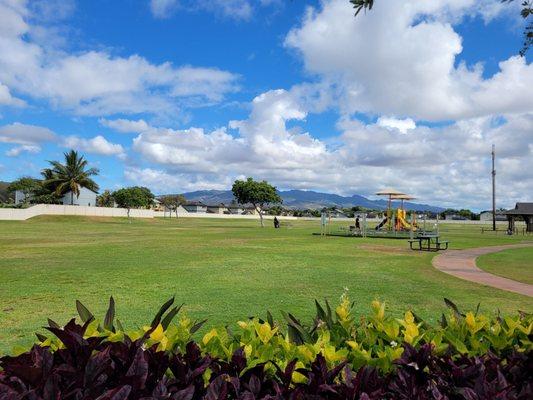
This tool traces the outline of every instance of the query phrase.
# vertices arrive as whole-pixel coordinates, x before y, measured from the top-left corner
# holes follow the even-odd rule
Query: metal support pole
[[[495,146],[493,143],[492,148],[492,203],[493,231],[496,231],[496,205],[495,186],[495,179],[496,175],[495,166]]]
[[[413,239],[414,235],[414,211],[412,211],[410,215],[410,223],[409,236],[411,240]]]

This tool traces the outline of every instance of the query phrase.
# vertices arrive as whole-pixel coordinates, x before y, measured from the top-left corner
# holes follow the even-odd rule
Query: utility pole
[[[495,185],[495,179],[496,175],[495,166],[495,146],[493,143],[492,148],[492,202],[493,224],[493,231],[496,231],[496,204]]]

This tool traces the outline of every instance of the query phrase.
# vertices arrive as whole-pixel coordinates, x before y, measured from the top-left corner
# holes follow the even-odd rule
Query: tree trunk
[[[262,213],[262,209],[255,205],[254,206],[258,212],[260,217],[261,227],[264,228],[264,222]]]
[[[71,191],[71,205],[73,205],[73,191]]]
[[[129,223],[131,223],[130,214],[130,208],[127,208],[127,215]]]

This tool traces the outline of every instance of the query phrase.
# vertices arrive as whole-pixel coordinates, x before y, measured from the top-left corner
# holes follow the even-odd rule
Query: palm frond
[[[49,161],[51,168],[43,169],[42,174],[45,179],[44,184],[53,189],[56,195],[63,195],[70,190],[74,195],[79,196],[81,187],[97,192],[99,188],[97,184],[89,177],[98,175],[99,171],[97,168],[92,168],[86,169],[88,162],[85,158],[76,151],[72,150],[64,153],[65,160],[64,164],[58,161]]]

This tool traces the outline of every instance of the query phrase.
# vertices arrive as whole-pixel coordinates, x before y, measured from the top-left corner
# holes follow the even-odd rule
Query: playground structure
[[[321,220],[321,236],[367,237],[392,238],[403,239],[412,239],[427,235],[439,235],[438,221],[430,227],[426,222],[426,216],[424,213],[421,227],[417,221],[417,217],[414,211],[408,213],[405,207],[404,201],[412,200],[416,198],[391,188],[387,188],[376,193],[376,195],[384,196],[388,196],[387,208],[383,213],[383,219],[374,227],[369,226],[367,213],[363,212],[354,213],[354,224],[347,227],[338,226],[333,228],[331,224],[331,216],[326,212],[322,213]],[[398,200],[402,202],[397,209],[393,209],[393,200]]]

